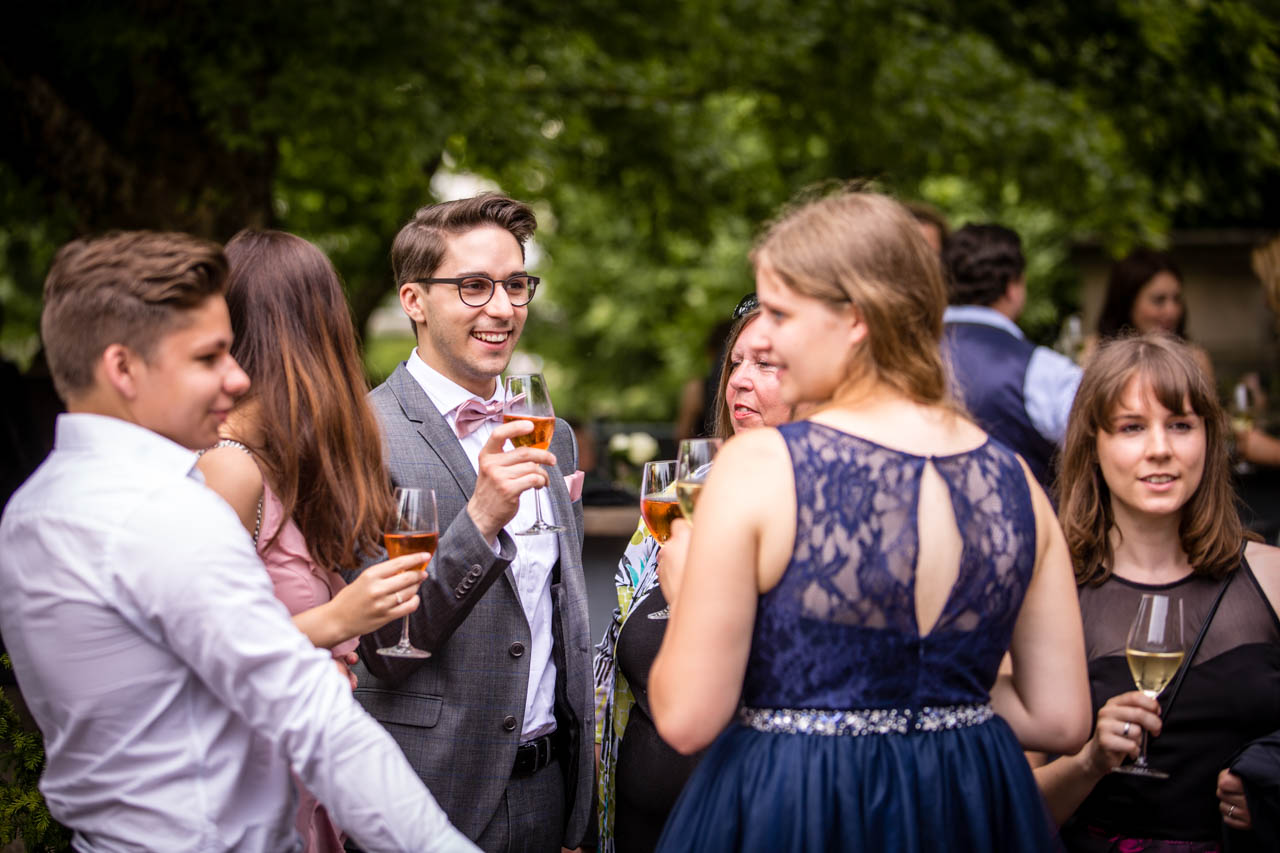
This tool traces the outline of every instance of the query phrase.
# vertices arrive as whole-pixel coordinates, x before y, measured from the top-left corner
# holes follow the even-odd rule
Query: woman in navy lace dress
[[[672,616],[649,682],[658,732],[681,752],[711,745],[668,820],[659,850],[1039,850],[1053,846],[1049,818],[1020,747],[1074,753],[1088,736],[1089,710],[1081,627],[1066,548],[1049,503],[1020,459],[949,406],[939,351],[945,293],[937,259],[902,206],[879,194],[845,192],[800,207],[773,224],[752,253],[769,357],[777,365],[785,402],[822,404],[808,420],[737,436],[722,450],[698,507],[693,532],[682,524],[659,558]],[[1005,651],[1012,651],[1012,673],[996,677]]]

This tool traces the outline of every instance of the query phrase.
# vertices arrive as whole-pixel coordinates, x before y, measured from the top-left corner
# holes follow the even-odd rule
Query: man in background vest
[[[1052,494],[1054,456],[1065,435],[1069,413],[1083,370],[1063,354],[1030,343],[1015,322],[1026,303],[1025,263],[1017,233],[998,224],[964,225],[947,238],[941,255],[948,279],[949,305],[944,316],[943,353],[949,367],[954,392],[982,428],[1022,456],[1043,487]]]

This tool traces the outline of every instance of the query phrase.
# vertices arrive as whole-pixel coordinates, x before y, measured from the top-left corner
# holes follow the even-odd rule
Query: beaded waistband
[[[739,708],[738,721],[761,732],[842,736],[905,734],[909,731],[940,731],[980,725],[995,716],[990,703],[946,706],[926,706],[914,711],[910,709],[873,709],[851,710]]]

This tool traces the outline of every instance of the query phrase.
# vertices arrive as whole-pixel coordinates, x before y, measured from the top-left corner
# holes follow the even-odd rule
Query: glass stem
[[[1141,731],[1140,748],[1140,753],[1138,757],[1135,761],[1135,765],[1143,767],[1147,766],[1147,759],[1148,731],[1144,726]]]
[[[544,526],[544,522],[541,513],[541,508],[540,493],[542,492],[542,488],[535,489],[534,502],[535,500],[535,509],[537,521],[537,526],[540,527]]]
[[[400,648],[410,648],[409,631],[409,618],[406,614],[402,621],[402,632],[399,644]]]

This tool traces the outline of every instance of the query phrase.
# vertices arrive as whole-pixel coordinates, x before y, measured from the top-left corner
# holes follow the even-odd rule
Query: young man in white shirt
[[[23,695],[44,736],[47,762],[40,786],[54,817],[74,830],[77,850],[210,850],[292,851],[300,848],[290,770],[328,807],[336,822],[369,850],[475,850],[448,821],[385,732],[358,708],[328,652],[314,648],[293,625],[232,508],[201,483],[194,450],[215,443],[218,426],[250,382],[229,353],[232,333],[222,293],[228,266],[218,246],[180,233],[126,232],[70,243],[60,251],[46,280],[42,330],[53,378],[69,412],[59,418],[53,453],[10,501],[0,522],[0,585],[7,591],[0,622]],[[388,596],[403,585],[387,578]]]

